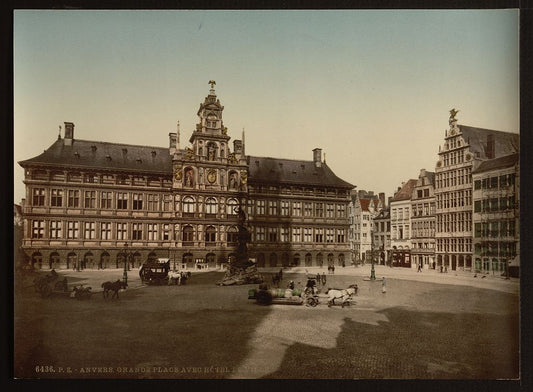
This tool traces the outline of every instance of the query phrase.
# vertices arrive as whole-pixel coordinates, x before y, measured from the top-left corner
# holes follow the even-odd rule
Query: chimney
[[[322,149],[318,148],[314,148],[316,149],[313,149],[313,161],[316,168],[321,167],[322,163]]]
[[[72,143],[74,136],[74,123],[70,122],[64,122],[65,129],[64,144],[65,145],[72,145]]]
[[[486,154],[488,159],[491,159],[495,158],[495,148],[494,135],[490,134],[488,135],[487,136],[487,145]]]
[[[380,192],[379,195],[379,199],[381,202],[384,208],[386,206],[385,201],[385,194],[384,192]]]

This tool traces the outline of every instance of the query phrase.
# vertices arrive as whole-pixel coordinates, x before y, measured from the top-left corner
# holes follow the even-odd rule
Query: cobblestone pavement
[[[305,285],[306,276],[326,272],[327,284],[321,287],[321,303],[316,307],[280,305],[261,307],[246,299],[246,291],[253,286],[219,287],[213,284],[220,274],[199,276],[212,270],[193,270],[190,288],[148,287],[141,284],[137,268],[128,272],[128,287],[121,302],[105,301],[100,297],[81,306],[71,302],[65,305],[85,315],[102,308],[106,315],[105,325],[132,327],[130,334],[135,337],[151,326],[154,317],[158,317],[158,333],[168,336],[173,333],[187,335],[195,323],[212,323],[206,336],[217,339],[207,346],[200,341],[186,342],[188,350],[176,346],[174,353],[161,351],[162,342],[153,341],[145,348],[154,350],[142,356],[143,361],[163,365],[186,359],[191,351],[200,354],[202,366],[214,363],[228,364],[228,372],[223,377],[241,379],[254,378],[423,378],[516,378],[518,369],[518,306],[519,280],[497,276],[475,277],[471,273],[426,271],[419,273],[415,270],[375,266],[376,281],[369,280],[371,266],[337,268],[334,275],[328,274],[326,268],[300,267],[284,270],[283,286],[293,279],[300,286]],[[67,277],[70,287],[81,284],[92,287],[94,293],[101,292],[101,282],[122,279],[122,269],[110,269],[105,271],[87,270],[83,271],[59,270],[59,274]],[[328,307],[323,293],[327,287],[346,287],[351,283],[358,283],[359,289],[353,305],[346,308]],[[247,332],[242,338],[244,348],[238,360],[222,350],[241,340],[237,332],[227,339],[222,331],[229,327],[238,330],[241,322],[247,323]],[[52,330],[44,334],[59,340],[52,345],[62,352],[46,351],[53,362],[55,355],[71,355],[63,349],[69,342],[68,338],[57,336]],[[102,339],[92,328],[65,313],[57,317],[73,322],[96,342]],[[90,350],[106,355],[110,350],[86,340],[73,347],[82,352]],[[108,329],[108,340],[119,350],[127,337]],[[381,277],[387,278],[387,294],[381,294]],[[216,329],[215,316],[220,324],[230,317],[232,323]],[[49,301],[45,305],[52,311],[62,303]],[[262,269],[266,277],[280,268]],[[138,355],[132,352],[127,361],[138,362]],[[34,336],[35,343],[42,351],[40,337]],[[38,298],[28,301],[36,307],[41,303]],[[157,298],[169,299],[163,302],[151,302]],[[121,313],[108,313],[115,308]],[[146,312],[153,303],[157,307]],[[183,319],[172,315],[188,315]],[[241,318],[241,314],[254,320]]]

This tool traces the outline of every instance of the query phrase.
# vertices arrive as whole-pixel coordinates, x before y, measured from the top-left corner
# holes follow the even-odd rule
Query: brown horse
[[[103,296],[104,298],[108,298],[110,290],[114,292],[112,296],[112,298],[119,298],[119,294],[118,294],[120,289],[126,289],[127,285],[128,284],[124,282],[119,279],[115,282],[111,282],[109,281],[102,283],[101,287],[103,288]]]

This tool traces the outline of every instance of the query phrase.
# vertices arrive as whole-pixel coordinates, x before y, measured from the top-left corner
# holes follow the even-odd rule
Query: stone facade
[[[352,185],[338,178],[321,158],[321,149],[314,149],[311,161],[245,156],[244,131],[241,139],[232,142],[222,119],[223,107],[216,95],[213,85],[197,113],[199,120],[185,148],[180,148],[180,129],[169,134],[169,148],[79,140],[74,137],[74,124],[66,121],[64,138],[59,137],[43,154],[18,163],[25,169],[26,196],[22,205],[24,230],[22,248],[33,266],[39,268],[122,268],[127,260],[135,268],[148,259],[171,258],[175,267],[210,268],[222,266],[236,256],[239,208],[245,211],[251,238],[249,254],[261,266],[344,264],[350,254],[348,238],[348,208]]]

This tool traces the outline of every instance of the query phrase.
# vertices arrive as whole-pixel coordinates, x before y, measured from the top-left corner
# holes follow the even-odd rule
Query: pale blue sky
[[[243,127],[246,131],[246,153],[251,155],[312,160],[312,148],[322,147],[329,165],[338,176],[362,189],[385,192],[388,197],[402,182],[418,176],[421,167],[433,172],[451,108],[458,108],[459,124],[513,132],[519,132],[518,10],[274,11],[14,11],[14,157],[16,162],[39,154],[56,140],[59,126],[65,121],[75,122],[75,138],[166,147],[169,132],[174,132],[179,120],[184,147],[197,121],[196,111],[209,90],[208,80],[215,79],[217,96],[225,107],[223,118],[232,138],[240,139]],[[23,170],[15,163],[14,202],[24,197]]]

